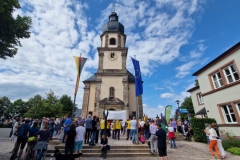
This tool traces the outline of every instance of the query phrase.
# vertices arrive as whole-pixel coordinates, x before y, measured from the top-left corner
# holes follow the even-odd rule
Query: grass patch
[[[227,151],[233,154],[238,155],[240,156],[240,148],[238,147],[232,147],[228,149],[227,150]]]

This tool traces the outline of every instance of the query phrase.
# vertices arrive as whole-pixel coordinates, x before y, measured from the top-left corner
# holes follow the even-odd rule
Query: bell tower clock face
[[[118,57],[118,55],[114,52],[110,52],[108,55],[108,59],[111,61],[115,61]]]

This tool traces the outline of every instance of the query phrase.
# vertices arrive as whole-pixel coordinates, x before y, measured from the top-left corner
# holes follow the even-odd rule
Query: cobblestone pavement
[[[211,158],[211,155],[206,144],[194,142],[178,141],[176,141],[178,149],[170,149],[169,146],[167,150],[168,154],[169,160],[207,160]],[[10,153],[13,148],[14,144],[14,143],[10,142],[9,134],[10,130],[5,128],[0,128],[0,160],[8,160],[10,157],[11,153]],[[149,155],[149,157],[136,157],[138,158],[132,157],[119,157],[114,158],[110,157],[106,159],[110,160],[159,160],[159,158],[156,154],[156,156]],[[132,141],[127,141],[123,138],[120,140],[110,140],[110,145],[134,145],[130,142]],[[236,156],[231,154],[227,152],[227,160],[239,160],[240,158],[239,156]],[[80,159],[83,160],[101,160],[103,159],[99,157],[84,158],[84,157]],[[46,160],[50,160],[50,158],[46,158]],[[53,145],[48,147],[53,148]]]

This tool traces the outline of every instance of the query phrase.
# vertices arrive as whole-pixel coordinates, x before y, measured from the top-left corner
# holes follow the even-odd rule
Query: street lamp
[[[178,109],[179,107],[179,103],[182,102],[178,100],[174,101],[178,104]]]

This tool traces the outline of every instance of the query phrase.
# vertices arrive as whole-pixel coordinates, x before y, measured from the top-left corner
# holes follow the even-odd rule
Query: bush
[[[232,147],[239,147],[240,149],[240,140],[238,139],[226,139],[222,140],[222,145],[225,150],[227,150]]]
[[[12,128],[12,123],[4,124],[5,123],[0,123],[0,128]]]
[[[236,147],[232,147],[226,150],[231,153],[236,155],[240,155],[240,148]]]
[[[194,140],[197,142],[202,142],[207,143],[206,134],[204,131],[205,127],[205,123],[206,124],[216,123],[216,120],[212,118],[192,118],[191,120],[191,124],[194,134]]]

